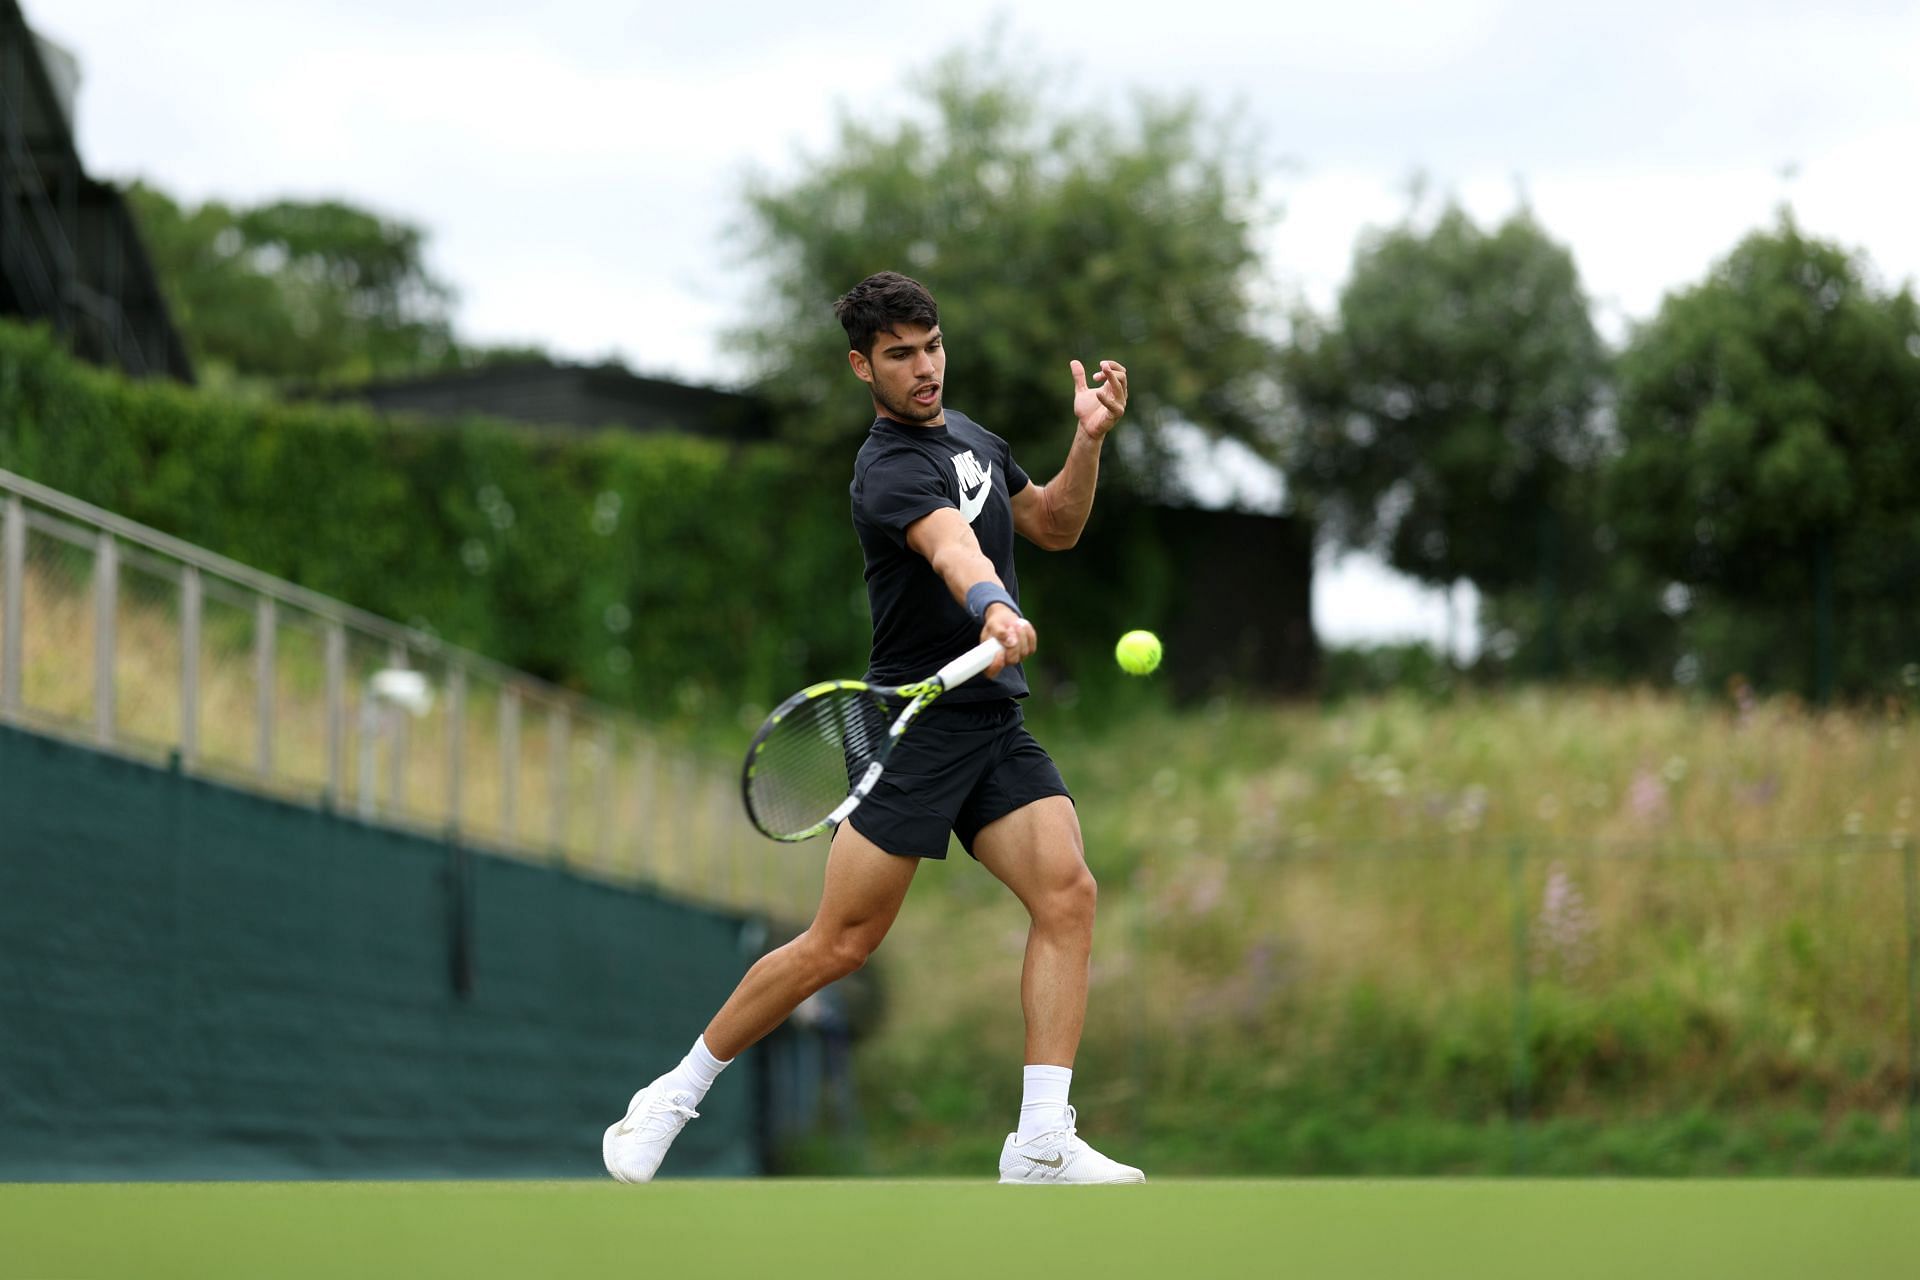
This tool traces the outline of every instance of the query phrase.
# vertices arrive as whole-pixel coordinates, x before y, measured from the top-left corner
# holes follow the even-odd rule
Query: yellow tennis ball
[[[1161,641],[1152,632],[1144,630],[1134,630],[1123,635],[1116,644],[1115,654],[1119,665],[1130,674],[1143,675],[1153,672],[1160,663],[1163,651]]]

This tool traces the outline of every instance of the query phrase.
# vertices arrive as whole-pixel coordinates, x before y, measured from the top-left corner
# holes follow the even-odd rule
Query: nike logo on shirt
[[[959,506],[964,519],[971,525],[982,511],[991,488],[991,463],[980,464],[971,451],[955,455],[953,459],[962,494]]]

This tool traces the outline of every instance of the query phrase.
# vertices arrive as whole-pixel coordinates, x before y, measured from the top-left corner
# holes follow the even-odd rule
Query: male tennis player
[[[856,459],[851,490],[853,522],[862,547],[874,632],[868,682],[893,686],[920,679],[982,640],[997,638],[1006,649],[984,673],[934,702],[900,743],[876,787],[833,835],[818,913],[805,933],[755,963],[679,1065],[638,1092],[602,1141],[606,1167],[621,1182],[647,1182],[719,1073],[734,1057],[778,1026],[807,996],[861,967],[892,925],[921,860],[945,858],[950,832],[1027,907],[1031,920],[1020,990],[1026,1028],[1024,1091],[1017,1129],[1006,1138],[998,1166],[1002,1184],[1143,1183],[1143,1172],[1100,1154],[1077,1136],[1068,1090],[1084,1020],[1096,895],[1073,803],[1056,766],[1024,727],[1018,700],[1029,692],[1018,663],[1036,650],[1036,629],[1019,612],[1013,535],[1053,550],[1074,546],[1091,510],[1103,439],[1126,411],[1127,373],[1117,362],[1103,360],[1090,382],[1080,361],[1070,363],[1077,428],[1062,472],[1046,485],[1031,483],[1004,441],[942,403],[946,354],[934,298],[912,278],[885,271],[865,279],[836,303],[854,374],[868,386],[877,416]]]

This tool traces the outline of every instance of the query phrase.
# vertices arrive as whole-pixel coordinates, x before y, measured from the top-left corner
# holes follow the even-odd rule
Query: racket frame
[[[756,733],[748,749],[742,773],[742,800],[751,821],[763,835],[783,843],[799,843],[834,828],[854,811],[884,773],[885,763],[895,746],[919,714],[938,697],[984,671],[1004,648],[998,640],[986,640],[959,656],[925,680],[897,687],[875,686],[856,680],[835,680],[816,683],[796,692],[773,710]],[[856,779],[846,798],[818,822],[798,833],[776,834],[761,823],[753,805],[753,785],[760,752],[780,723],[800,707],[829,694],[848,690],[867,693],[886,703],[903,698],[906,704],[890,724],[880,748],[860,778]]]

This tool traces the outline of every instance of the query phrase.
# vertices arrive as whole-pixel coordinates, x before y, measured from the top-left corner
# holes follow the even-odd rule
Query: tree
[[[1059,109],[1041,98],[1042,74],[993,45],[947,57],[911,87],[909,118],[879,125],[843,116],[835,144],[788,184],[756,183],[748,194],[746,223],[752,251],[768,272],[764,306],[735,334],[790,434],[807,442],[846,441],[864,429],[868,405],[847,369],[845,337],[831,315],[832,300],[876,269],[899,269],[925,282],[938,300],[949,342],[948,403],[1010,440],[1017,456],[1046,475],[1065,453],[1071,431],[1069,359],[1119,358],[1133,373],[1130,421],[1118,448],[1108,450],[1106,483],[1148,492],[1167,486],[1165,426],[1185,421],[1217,435],[1268,445],[1271,348],[1255,326],[1260,208],[1253,158],[1228,125],[1210,120],[1191,102],[1136,101],[1129,119]]]
[[[1330,323],[1302,314],[1283,367],[1294,414],[1286,452],[1287,474],[1296,499],[1337,545],[1380,552],[1394,568],[1436,586],[1469,579],[1488,597],[1527,588],[1564,591],[1565,567],[1589,539],[1573,497],[1579,478],[1591,470],[1601,445],[1595,421],[1606,362],[1571,256],[1522,211],[1486,234],[1458,207],[1447,207],[1427,232],[1411,222],[1364,237]],[[1551,607],[1540,624],[1550,632]]]
[[[358,381],[442,367],[458,358],[450,321],[453,290],[430,272],[423,260],[425,232],[338,201],[278,201],[246,209],[214,201],[189,207],[142,183],[127,192],[164,291],[197,362],[214,374],[286,382]]]
[[[1775,229],[1750,235],[1698,285],[1668,296],[1655,319],[1637,332],[1620,362],[1618,421],[1622,448],[1607,477],[1608,508],[1623,547],[1671,582],[1669,605],[1682,616],[1693,661],[1702,679],[1738,675],[1823,696],[1837,686],[1858,690],[1888,686],[1920,652],[1920,449],[1920,314],[1908,287],[1890,294],[1876,283],[1869,262],[1833,244],[1807,238],[1784,210]]]

